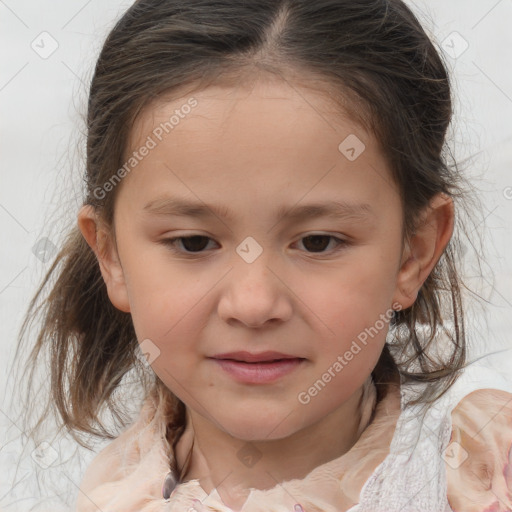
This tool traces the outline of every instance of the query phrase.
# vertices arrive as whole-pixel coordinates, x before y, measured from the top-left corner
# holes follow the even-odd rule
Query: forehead
[[[363,201],[375,201],[383,195],[397,193],[377,140],[360,125],[335,108],[329,97],[308,89],[295,87],[283,81],[262,82],[249,86],[231,87],[213,86],[183,97],[154,103],[140,114],[130,134],[126,160],[150,142],[151,149],[136,165],[127,178],[138,195],[144,195],[149,200],[161,195],[162,187],[205,198],[225,196],[234,204],[238,192],[242,195],[250,193],[253,199],[274,202],[284,194],[291,200],[299,201],[302,196],[315,194],[320,196],[337,191],[364,196]]]
[[[153,101],[141,111],[130,133],[128,148],[133,147],[148,131],[162,123],[176,135],[196,127],[199,122],[214,124],[225,129],[235,125],[237,132],[243,123],[246,130],[250,126],[257,127],[260,136],[272,129],[285,129],[289,125],[308,120],[313,129],[319,128],[341,133],[349,127],[367,137],[368,133],[362,123],[350,116],[348,112],[358,112],[359,119],[362,120],[360,113],[364,111],[361,106],[354,107],[354,100],[338,95],[336,102],[327,85],[322,85],[309,81],[300,86],[278,77],[265,77],[260,80],[252,81],[246,80],[233,84],[231,80],[224,84],[213,85],[185,94],[185,89],[171,96],[165,95]],[[259,130],[261,123],[269,123],[265,132]],[[194,107],[188,107],[193,100]],[[184,118],[189,122],[183,123]],[[169,132],[164,129],[165,135]]]

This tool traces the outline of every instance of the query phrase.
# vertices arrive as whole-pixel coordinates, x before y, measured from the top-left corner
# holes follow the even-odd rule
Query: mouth
[[[240,352],[235,352],[219,354],[211,357],[214,359],[232,361],[251,364],[251,363],[260,364],[280,362],[299,359],[300,360],[305,359],[300,357],[273,351],[269,351],[258,353],[252,353],[245,351],[238,351]]]
[[[304,358],[285,358],[269,360],[253,361],[249,361],[227,358],[221,358],[223,359],[213,358],[216,359],[226,361],[231,361],[240,363],[244,363],[250,365],[255,365],[262,364],[260,365],[269,364],[273,364],[271,363],[290,361],[297,360],[301,360]]]
[[[210,358],[224,373],[239,383],[248,384],[268,384],[280,379],[291,373],[303,365],[304,358],[292,357],[273,359],[262,361],[247,361],[229,358]]]

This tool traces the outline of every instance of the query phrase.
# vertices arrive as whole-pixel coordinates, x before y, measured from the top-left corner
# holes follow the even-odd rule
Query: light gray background
[[[17,424],[8,405],[13,383],[8,374],[22,316],[39,280],[50,264],[32,250],[45,237],[58,248],[65,223],[74,221],[81,199],[80,177],[83,127],[81,117],[85,112],[86,90],[101,43],[114,22],[131,3],[111,0],[65,1],[0,0],[0,93],[1,147],[0,227],[3,241],[0,256],[0,358],[2,370],[0,374],[0,509],[25,511],[42,502],[44,496],[61,493],[62,503],[52,501],[52,511],[69,510],[72,503],[83,471],[94,454],[80,449],[71,461],[44,469],[38,466],[30,456],[32,448],[22,436],[23,425]],[[481,232],[487,265],[482,279],[474,278],[475,271],[467,262],[468,283],[477,288],[488,303],[487,310],[468,311],[472,356],[512,346],[510,336],[512,305],[512,71],[511,63],[512,37],[512,0],[419,0],[408,3],[419,16],[427,30],[446,51],[457,94],[456,111],[452,133],[455,157],[461,161],[481,194],[483,207],[474,236]],[[508,374],[512,366],[512,352],[498,353],[490,359],[498,370]],[[60,463],[67,452],[73,454],[74,444],[68,441],[51,441]],[[53,54],[47,56],[52,44],[59,44]],[[45,245],[47,254],[51,254],[52,245]],[[28,451],[20,457],[22,445]],[[21,460],[16,476],[15,464]]]

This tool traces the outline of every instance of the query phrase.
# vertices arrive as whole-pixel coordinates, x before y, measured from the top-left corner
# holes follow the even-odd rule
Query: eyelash
[[[187,236],[184,236],[169,238],[161,240],[161,243],[173,252],[192,256],[204,254],[204,250],[195,252],[185,251],[176,248],[176,242],[180,240],[187,240],[193,238],[205,238],[211,240],[211,238],[204,235],[191,235]],[[333,253],[337,252],[349,245],[349,241],[338,238],[332,235],[322,234],[313,234],[301,238],[300,241],[306,238],[319,237],[326,237],[335,240],[337,245],[336,248],[330,251],[316,252],[308,252],[308,254],[319,255]]]

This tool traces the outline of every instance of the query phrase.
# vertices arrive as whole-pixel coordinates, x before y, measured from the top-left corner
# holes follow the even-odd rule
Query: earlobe
[[[453,234],[454,220],[454,207],[452,198],[440,192],[430,201],[429,206],[425,209],[413,235],[406,245],[397,277],[396,289],[394,300],[402,304],[402,308],[405,309],[413,305],[416,300],[419,290],[441,257]]]
[[[112,236],[110,231],[103,221],[102,222],[93,206],[89,205],[84,205],[79,212],[77,222],[82,235],[95,254],[98,262],[103,279],[106,285],[109,298],[113,305],[118,309],[124,312],[130,312],[130,307],[124,273],[118,257],[117,251],[112,242]]]

